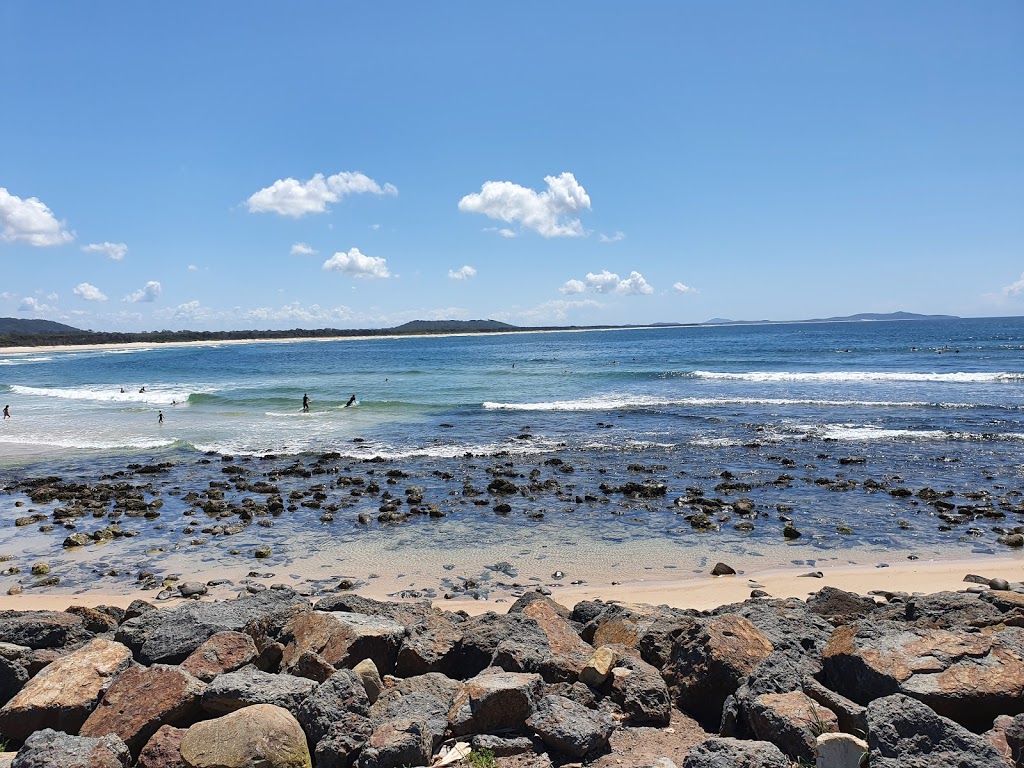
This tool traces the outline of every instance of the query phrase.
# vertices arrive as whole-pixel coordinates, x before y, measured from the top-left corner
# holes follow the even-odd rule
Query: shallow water
[[[0,496],[0,551],[24,566],[45,558],[65,589],[125,589],[137,572],[227,575],[240,584],[251,568],[300,581],[388,578],[407,572],[420,587],[445,591],[459,578],[517,580],[485,568],[503,560],[512,564],[519,580],[549,578],[556,569],[581,578],[642,578],[651,572],[698,571],[725,557],[748,563],[879,561],[886,558],[982,556],[1006,551],[997,532],[1019,526],[1024,459],[1024,319],[665,329],[504,336],[384,339],[0,355],[0,392],[15,416],[0,425],[4,484],[51,474],[90,481],[119,472],[130,483],[148,483],[164,504],[157,519],[120,520],[141,535],[67,551],[60,546],[70,530],[12,526],[29,508],[49,514],[60,504],[32,505],[21,492]],[[249,525],[235,535],[203,534],[206,520],[183,532],[196,515],[182,496],[228,479],[224,467],[240,467],[250,483],[298,464],[307,471],[326,450],[339,455],[321,463],[325,475],[277,477],[283,496],[324,484],[325,505],[338,505],[332,522],[321,522],[322,509],[295,505],[267,526]],[[379,515],[380,495],[353,497],[338,477],[363,477],[400,497],[413,485],[446,516],[415,515],[399,525],[358,524],[358,514]],[[756,503],[753,531],[740,532],[732,514],[713,532],[695,532],[674,500],[694,493]],[[955,493],[949,502],[992,512],[949,526],[924,499],[895,497],[887,491],[903,487],[915,494],[926,486]],[[477,506],[462,491],[464,482],[484,490],[496,471],[509,473],[524,492]],[[640,501],[600,489],[633,481],[665,484],[665,496]],[[790,518],[803,535],[792,543],[782,539],[780,515]],[[87,533],[109,524],[106,518],[78,518],[75,531]],[[164,462],[173,466],[155,475],[138,475],[129,467]],[[719,493],[723,471],[751,489]],[[228,487],[226,499],[264,501],[266,496]],[[252,553],[259,544],[271,544],[273,556],[257,562]],[[7,577],[0,586],[35,583],[23,573]],[[408,474],[389,487],[383,475],[393,468]],[[310,413],[299,411],[303,392],[313,399]],[[506,516],[493,511],[502,499],[512,508]],[[884,490],[865,490],[865,480],[882,482]],[[359,405],[343,407],[353,391]]]

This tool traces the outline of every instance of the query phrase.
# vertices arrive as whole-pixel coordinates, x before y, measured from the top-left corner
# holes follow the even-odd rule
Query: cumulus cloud
[[[270,212],[295,218],[311,213],[324,213],[328,208],[328,204],[338,202],[347,196],[357,194],[398,195],[398,189],[388,182],[382,186],[361,172],[341,172],[325,178],[321,172],[304,182],[293,178],[280,179],[250,196],[246,202],[250,212]]]
[[[456,270],[448,270],[448,278],[455,280],[465,280],[474,277],[477,271],[473,266],[465,265]]]
[[[156,281],[148,281],[143,287],[127,295],[123,300],[130,303],[154,302],[160,295],[162,291],[162,287],[160,283]]]
[[[193,264],[189,264],[187,267],[187,271],[194,272],[199,271],[199,267],[197,265]]]
[[[559,289],[562,294],[576,294],[591,291],[597,293],[614,293],[624,295],[648,295],[654,293],[654,289],[639,272],[632,271],[627,278],[620,278],[618,274],[605,270],[599,273],[588,273],[584,280],[570,279]]]
[[[126,243],[118,243],[102,242],[104,243],[90,244],[81,247],[83,252],[90,252],[103,253],[113,260],[121,260],[127,255],[128,249]]]
[[[484,183],[480,192],[467,195],[460,200],[458,207],[460,211],[480,213],[485,216],[534,231],[546,238],[563,236],[568,237],[582,236],[586,234],[578,215],[582,211],[591,207],[590,199],[585,190],[576,180],[572,173],[565,172],[558,176],[546,176],[547,189],[539,193],[533,190],[508,181],[489,181]],[[498,231],[503,237],[515,236],[514,230],[504,229]]]
[[[73,289],[74,294],[87,301],[106,301],[108,297],[104,294],[96,287],[88,283],[82,282]]]
[[[1020,279],[1015,282],[1003,287],[1000,292],[1005,298],[1010,298],[1024,295],[1024,273],[1022,273]]]
[[[603,233],[599,235],[599,241],[602,243],[608,243],[617,242],[625,239],[625,235],[622,231],[617,231],[611,236],[603,234]]]
[[[75,235],[67,230],[65,224],[57,219],[49,208],[36,198],[23,199],[9,193],[6,188],[0,187],[0,240],[11,242],[23,242],[33,246],[41,247],[62,245],[74,240]]]
[[[55,311],[54,307],[48,305],[40,302],[32,297],[24,297],[19,304],[18,311],[23,312],[30,312],[45,313]]]
[[[688,286],[681,282],[675,282],[672,287],[675,292],[682,294],[688,294],[690,293],[695,294],[699,292],[697,289],[692,286]]]
[[[269,307],[260,307],[242,311],[238,315],[241,320],[269,322],[293,322],[316,323],[348,321],[353,317],[353,311],[348,307],[342,305],[334,308],[323,308],[316,304],[303,306],[298,301],[275,308]]]
[[[582,293],[586,291],[587,285],[582,281],[575,279],[570,279],[559,289],[561,293],[569,295]]]
[[[329,271],[339,271],[356,278],[387,278],[391,276],[384,258],[364,255],[355,247],[346,252],[337,252],[329,259],[323,263],[322,268]]]
[[[290,255],[314,255],[318,253],[318,251],[307,244],[303,242],[292,244],[290,251]]]

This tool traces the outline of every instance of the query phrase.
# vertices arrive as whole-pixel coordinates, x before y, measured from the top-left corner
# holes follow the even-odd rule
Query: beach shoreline
[[[738,569],[737,575],[716,576],[691,574],[683,578],[639,580],[628,582],[592,583],[576,586],[523,587],[523,593],[543,588],[553,600],[570,608],[582,601],[596,600],[632,605],[666,605],[670,607],[709,610],[749,599],[752,589],[763,589],[772,599],[798,598],[804,600],[824,587],[833,587],[866,596],[873,592],[904,592],[910,594],[931,594],[944,591],[961,591],[978,585],[963,580],[969,574],[1017,582],[1024,581],[1024,560],[1023,556],[917,561],[889,565],[867,564],[832,566],[773,566],[762,569]],[[186,600],[178,597],[157,602],[155,590],[136,589],[125,592],[90,590],[35,592],[0,596],[0,610],[63,610],[70,606],[110,605],[124,607],[139,599],[171,607]],[[431,600],[435,607],[447,610],[460,610],[472,615],[493,611],[503,614],[514,601],[510,596],[498,594],[486,599],[474,599],[464,596],[453,599],[438,598]],[[387,602],[410,602],[418,599],[394,597],[395,584],[392,578],[382,578],[345,592]],[[204,600],[234,598],[236,590],[212,587]],[[313,600],[322,598],[326,595],[312,595]]]

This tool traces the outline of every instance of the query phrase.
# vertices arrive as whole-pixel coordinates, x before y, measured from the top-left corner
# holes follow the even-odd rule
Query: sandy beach
[[[601,599],[606,602],[659,605],[706,610],[748,599],[754,584],[776,598],[806,598],[827,585],[868,596],[873,590],[926,594],[944,591],[957,591],[978,586],[964,581],[965,575],[974,574],[1016,582],[1024,581],[1024,556],[977,560],[929,561],[897,564],[884,568],[868,565],[816,568],[799,567],[752,570],[740,575],[716,576],[692,576],[687,578],[576,586],[552,589],[552,599],[570,608],[580,601]],[[138,590],[130,593],[95,592],[0,595],[0,610],[63,610],[70,606],[110,605],[124,607],[136,599],[154,601],[155,591]],[[507,598],[496,597],[489,599],[434,599],[435,607],[477,614],[488,611],[505,612],[512,601]],[[388,595],[396,588],[392,579],[381,579],[353,592],[379,600],[395,600]],[[208,599],[233,597],[235,592],[213,588]],[[160,605],[175,605],[183,600],[162,601]],[[806,575],[817,572],[823,575],[819,578]]]

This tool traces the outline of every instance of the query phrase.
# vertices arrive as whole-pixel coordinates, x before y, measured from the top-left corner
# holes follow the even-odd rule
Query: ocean
[[[138,477],[165,501],[160,519],[141,522],[140,536],[107,544],[99,555],[66,552],[60,545],[67,531],[16,531],[12,521],[28,507],[20,490],[0,495],[0,549],[27,559],[47,556],[63,564],[67,585],[85,585],[114,558],[133,567],[194,568],[199,548],[206,573],[227,567],[258,541],[274,543],[273,562],[305,579],[300,563],[315,557],[315,568],[365,578],[393,553],[432,552],[438,564],[453,550],[482,563],[508,550],[565,562],[581,571],[612,567],[700,569],[718,557],[813,564],[836,559],[974,556],[1008,552],[999,540],[1024,522],[1024,318],[781,324],[149,347],[0,354],[0,398],[13,415],[0,425],[0,486],[49,475],[86,481],[114,475],[130,478],[138,465],[168,464],[161,476]],[[303,491],[318,479],[283,470],[330,465],[320,506],[298,506],[269,526],[226,537],[215,532],[198,546],[180,532],[189,506],[180,496],[224,479],[226,461],[252,478],[272,476]],[[437,516],[415,516],[399,525],[357,523],[359,512],[377,514],[382,500],[374,494],[354,496],[329,473],[382,477],[390,468],[402,478],[394,493],[415,484],[437,508]],[[494,514],[498,499],[485,491],[491,478],[508,475],[519,485],[508,514]],[[710,528],[695,528],[685,517],[707,496],[725,503]],[[732,502],[747,497],[755,504],[754,525],[737,528]],[[663,495],[639,497],[616,490],[629,482],[665,487]],[[921,489],[933,489],[962,509],[937,509]],[[787,541],[779,531],[790,521],[803,535]],[[333,504],[332,520],[322,520],[321,507]]]

